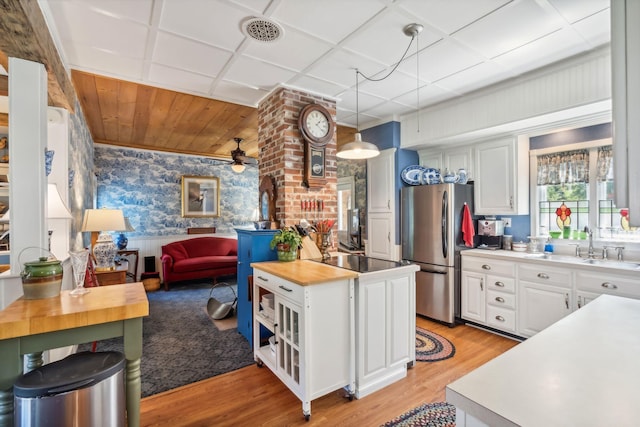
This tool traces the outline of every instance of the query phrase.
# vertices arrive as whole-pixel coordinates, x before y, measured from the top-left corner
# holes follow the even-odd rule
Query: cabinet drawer
[[[600,294],[619,295],[640,299],[640,280],[627,277],[622,277],[609,274],[605,275],[591,272],[584,272],[580,271],[576,273],[576,283],[578,289]]]
[[[572,284],[572,278],[571,271],[567,269],[545,266],[547,265],[522,264],[518,264],[518,278],[520,281],[525,280],[530,282],[546,284],[551,284],[569,288]]]
[[[487,303],[494,306],[499,307],[503,307],[513,309],[515,309],[515,302],[516,298],[514,294],[507,293],[494,291],[495,290],[488,289],[487,294]]]
[[[488,290],[492,289],[497,290],[501,292],[515,293],[515,279],[511,277],[506,277],[491,275],[487,275],[487,281],[486,285]]]
[[[498,307],[488,306],[487,311],[486,322],[488,326],[505,331],[510,332],[516,332],[516,318],[515,311],[513,310]]]
[[[254,282],[259,286],[269,290],[278,295],[289,299],[302,305],[304,295],[303,287],[276,276],[254,268]]]
[[[508,276],[515,276],[515,263],[506,261],[477,257],[462,256],[462,268],[465,270],[470,270],[490,274],[498,274]]]

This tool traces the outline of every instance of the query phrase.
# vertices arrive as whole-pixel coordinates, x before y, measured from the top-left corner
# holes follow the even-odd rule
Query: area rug
[[[424,362],[432,362],[444,360],[453,357],[455,354],[455,347],[449,340],[437,334],[422,328],[416,326],[416,360]]]
[[[454,406],[446,402],[436,402],[421,405],[385,423],[382,427],[455,427],[456,413]]]
[[[142,397],[148,396],[235,370],[254,363],[253,354],[248,342],[235,329],[219,330],[205,311],[211,288],[211,283],[188,283],[183,285],[177,284],[167,292],[162,290],[148,293],[150,315],[143,319],[143,352],[141,362],[141,375]],[[97,351],[123,351],[123,341],[121,337],[108,340],[100,341],[97,346]],[[226,288],[215,288],[213,295],[221,301],[227,302]],[[79,350],[89,350],[91,345],[85,343]]]

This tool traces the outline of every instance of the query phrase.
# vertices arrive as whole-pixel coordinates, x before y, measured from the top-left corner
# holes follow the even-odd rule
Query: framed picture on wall
[[[218,177],[206,176],[192,176],[184,175],[182,179],[182,217],[218,217],[220,214],[220,186]]]

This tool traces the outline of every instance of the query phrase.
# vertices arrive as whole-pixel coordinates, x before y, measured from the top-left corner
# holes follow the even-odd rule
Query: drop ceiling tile
[[[264,14],[266,9],[272,1],[270,0],[230,0],[231,3],[235,3],[253,11],[259,16]]]
[[[511,70],[512,74],[518,74],[539,68],[589,49],[589,45],[571,29],[567,28],[530,43],[520,48],[506,53],[495,58],[494,61],[507,69]]]
[[[583,37],[593,47],[595,47],[606,43],[610,43],[611,39],[610,24],[610,10],[606,8],[606,10],[590,16],[574,24],[573,29]]]
[[[222,1],[182,0],[180,1],[164,1],[159,25],[160,29],[200,41],[227,50],[235,50],[244,38],[241,28],[241,21],[250,17],[247,13]]]
[[[314,1],[282,0],[272,16],[277,22],[293,27],[335,44],[341,41],[350,34],[378,13],[385,5],[379,0],[355,1],[331,0]]]
[[[456,73],[438,81],[437,83],[439,87],[451,92],[462,94],[467,93],[485,86],[488,86],[501,80],[514,76],[507,68],[496,63],[487,61]]]
[[[283,38],[275,42],[267,43],[249,39],[243,54],[271,63],[276,64],[298,71],[305,69],[331,49],[332,45],[309,36],[294,29],[285,29]]]
[[[168,88],[176,91],[197,94],[201,96],[207,96],[213,82],[212,78],[189,72],[164,66],[159,64],[151,64],[149,68],[148,79],[151,82],[162,87]]]
[[[300,75],[291,80],[291,85],[306,90],[330,97],[336,97],[348,87],[319,79],[306,75]]]
[[[386,101],[366,111],[366,114],[384,118],[388,120],[394,120],[393,116],[405,114],[416,110],[416,106],[407,105],[396,102],[390,101]]]
[[[354,113],[346,110],[336,109],[336,122],[343,126],[347,126],[355,128],[356,126],[356,117]]]
[[[445,39],[420,51],[419,57],[420,79],[426,82],[433,82],[479,63],[483,62],[483,58],[479,55],[465,47],[450,39]],[[415,57],[411,57],[402,63],[399,68],[403,72],[409,75],[415,76],[417,70]]]
[[[215,77],[229,60],[233,54],[224,50],[170,34],[162,32],[158,32],[152,57],[154,62],[172,67],[179,68],[189,71]]]
[[[422,86],[419,91],[419,101],[417,94],[413,92],[402,95],[394,99],[396,102],[407,105],[418,105],[422,108],[432,105],[452,97],[458,96],[458,94],[444,89],[436,84],[427,84],[429,85]]]
[[[215,92],[215,97],[228,102],[233,102],[249,106],[257,107],[258,103],[266,96],[270,93],[268,91],[249,87],[232,82],[222,80],[216,85]]]
[[[356,78],[356,74],[355,70],[358,69],[367,75],[373,75],[380,71],[386,69],[383,65],[372,61],[363,57],[346,51],[347,50],[338,49],[333,51],[324,58],[323,61],[311,67],[307,74],[311,76],[345,86],[355,86]]]
[[[132,58],[115,54],[102,50],[82,45],[77,45],[67,51],[67,60],[70,67],[89,72],[138,82],[142,81],[143,61],[139,58]]]
[[[572,24],[589,16],[608,9],[610,5],[610,0],[547,0],[568,22]]]
[[[445,34],[451,34],[465,26],[470,24],[479,18],[497,9],[510,2],[512,0],[481,0],[465,1],[463,6],[460,1],[442,0],[402,0],[399,4],[399,6],[426,23],[441,30]]]
[[[400,95],[416,90],[418,86],[422,86],[417,82],[415,77],[411,77],[397,70],[387,78],[381,81],[360,81],[362,82],[359,86],[361,92],[372,94],[385,99],[393,99]]]
[[[474,49],[480,54],[488,58],[492,58],[522,46],[562,28],[564,23],[558,16],[550,14],[533,1],[519,1],[508,5],[464,28],[455,34],[455,38],[463,44]]]
[[[384,102],[385,99],[376,96],[361,92],[359,92],[357,101],[359,106],[358,111],[362,112],[377,105]],[[356,111],[356,91],[346,91],[340,96],[340,100],[337,102],[340,104],[341,108]]]
[[[110,15],[99,13],[83,4],[65,2],[51,12],[58,22],[56,26],[59,32],[60,38],[65,45],[82,45],[86,47],[99,48],[117,55],[141,58],[144,54],[145,45],[148,34],[148,27],[134,21],[116,18]],[[96,30],[96,29],[117,28],[117,31]],[[71,23],[67,25],[60,24],[66,22]]]
[[[127,20],[132,20],[146,25],[150,24],[153,0],[138,0],[134,1],[128,0],[111,0],[107,1],[101,0],[72,0],[66,2],[73,8],[86,8],[98,13]]]
[[[406,50],[408,55],[415,55],[416,47],[415,39],[408,50],[412,38],[403,34],[403,28],[414,21],[409,20],[403,13],[387,12],[377,17],[342,45],[344,48],[360,54],[388,66],[395,64],[401,59]],[[433,43],[442,37],[427,27],[419,35],[419,42],[423,47]]]
[[[294,72],[265,63],[261,61],[245,57],[239,57],[233,63],[223,77],[226,80],[244,84],[249,86],[266,90],[270,90],[274,87],[281,83],[287,83],[295,74]]]

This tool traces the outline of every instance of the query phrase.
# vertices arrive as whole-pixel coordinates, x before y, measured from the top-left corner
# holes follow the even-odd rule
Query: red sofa
[[[181,241],[173,242],[163,246],[161,259],[165,292],[169,287],[170,283],[178,281],[207,278],[215,278],[220,276],[237,274],[237,239],[214,237],[200,237]]]

